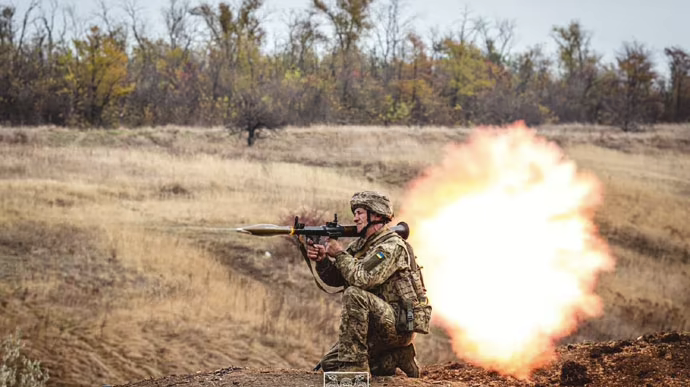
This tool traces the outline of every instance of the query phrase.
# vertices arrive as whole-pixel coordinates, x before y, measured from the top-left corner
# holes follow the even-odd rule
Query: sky
[[[592,33],[592,46],[608,62],[613,61],[616,51],[620,49],[623,42],[637,40],[651,49],[658,67],[665,67],[664,47],[676,45],[690,51],[690,24],[687,19],[690,14],[690,0],[485,0],[402,0],[405,4],[404,15],[410,17],[417,32],[423,36],[428,36],[431,28],[438,28],[440,32],[456,30],[464,8],[470,9],[472,16],[481,16],[490,20],[505,19],[514,21],[517,30],[512,52],[521,51],[530,46],[542,45],[547,52],[554,52],[554,45],[550,33],[554,25],[564,26],[573,20],[578,20],[586,30]],[[263,11],[268,18],[267,29],[270,36],[280,35],[283,27],[286,13],[292,9],[306,9],[312,0],[265,0]],[[142,16],[147,19],[148,33],[161,34],[164,28],[160,10],[168,4],[170,0],[137,0]],[[59,4],[73,4],[80,15],[85,18],[92,17],[99,3],[95,0],[57,0]],[[0,0],[0,4],[8,3],[16,5],[20,13],[31,0]],[[122,0],[104,0],[107,5],[113,7],[113,14],[117,13]],[[199,4],[201,0],[191,0],[191,4]],[[219,0],[209,0],[210,4],[216,4]],[[380,4],[388,0],[374,0]],[[51,0],[43,0],[46,5]]]

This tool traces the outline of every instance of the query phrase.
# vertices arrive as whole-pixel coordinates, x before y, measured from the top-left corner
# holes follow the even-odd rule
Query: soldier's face
[[[354,212],[354,222],[357,228],[357,232],[361,232],[364,227],[366,226],[367,222],[367,212],[365,209],[361,208],[356,208]]]
[[[361,232],[368,223],[367,218],[367,210],[360,208],[356,208],[354,212],[354,222],[357,228],[357,232]],[[370,217],[372,221],[377,221],[383,219],[380,215],[372,213]]]

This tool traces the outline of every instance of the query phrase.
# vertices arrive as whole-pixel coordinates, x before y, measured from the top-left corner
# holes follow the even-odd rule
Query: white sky
[[[542,43],[549,53],[554,49],[549,33],[554,25],[565,26],[572,20],[579,20],[585,29],[593,33],[592,47],[604,56],[605,61],[612,61],[615,52],[624,41],[638,40],[653,50],[658,67],[665,68],[664,47],[677,45],[690,50],[690,25],[687,20],[690,13],[690,0],[461,0],[406,0],[405,14],[413,19],[413,24],[418,33],[427,37],[431,28],[436,27],[444,32],[453,28],[457,23],[466,5],[473,13],[490,19],[513,19],[516,25],[516,38],[513,51]],[[269,14],[268,32],[272,36],[279,34],[285,12],[291,9],[303,9],[309,6],[311,0],[265,0],[264,10]],[[146,18],[149,33],[159,34],[164,30],[160,10],[167,5],[169,0],[138,0],[138,5]],[[98,3],[94,0],[57,0],[59,4],[73,4],[81,17],[92,17]],[[9,3],[16,5],[21,13],[30,0],[0,0],[0,4]],[[121,0],[104,0],[107,5],[113,8],[113,14],[117,14]],[[200,0],[191,0],[191,4],[199,4]],[[216,4],[219,0],[210,0],[210,4]],[[51,0],[42,0],[47,5]],[[387,1],[376,0],[375,4]]]

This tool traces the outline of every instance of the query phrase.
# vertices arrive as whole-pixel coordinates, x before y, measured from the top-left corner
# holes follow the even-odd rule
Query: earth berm
[[[512,386],[516,387],[531,386],[603,386],[607,387],[668,386],[690,386],[690,333],[667,332],[645,335],[634,340],[626,340],[565,345],[557,349],[558,360],[545,368],[535,371],[529,381],[523,381],[461,362],[424,366],[420,379],[409,379],[400,373],[393,377],[373,377],[371,386],[395,386],[410,387],[433,386]],[[126,387],[201,386],[228,387],[251,386],[280,387],[303,386],[323,386],[323,373],[303,370],[273,369],[256,369],[236,367],[229,367],[209,372],[200,372],[190,375],[173,375],[158,379],[152,379],[129,383]]]

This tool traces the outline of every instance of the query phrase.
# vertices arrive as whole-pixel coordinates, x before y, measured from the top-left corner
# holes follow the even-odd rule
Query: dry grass
[[[576,338],[597,339],[606,339],[614,337],[630,337],[657,330],[686,330],[690,329],[690,232],[690,157],[688,153],[683,154],[671,152],[658,153],[651,151],[640,154],[629,154],[614,150],[585,145],[569,149],[569,154],[583,167],[594,171],[605,184],[605,203],[598,217],[601,233],[607,237],[617,259],[616,272],[604,276],[600,285],[601,292],[606,304],[606,313],[604,317],[587,325]]]
[[[469,133],[468,129],[329,127],[291,128],[268,136],[249,149],[242,138],[228,136],[222,129],[171,128],[104,131],[73,131],[53,128],[3,129],[0,138],[0,307],[0,335],[22,327],[32,353],[50,367],[53,383],[79,385],[120,382],[154,376],[230,366],[311,367],[336,338],[340,299],[319,294],[296,252],[280,238],[264,239],[189,229],[181,226],[231,227],[242,224],[285,222],[293,213],[316,210],[348,216],[347,197],[363,188],[382,189],[399,199],[408,180],[441,156],[441,148],[450,141],[460,141]],[[627,337],[658,329],[690,329],[690,213],[690,127],[668,126],[651,133],[625,134],[606,128],[575,126],[539,128],[541,133],[558,141],[580,165],[595,172],[605,184],[606,200],[597,220],[618,259],[617,271],[604,277],[599,287],[608,311],[604,318],[590,322],[572,340]],[[449,360],[453,357],[442,333],[420,339],[420,357],[427,363]]]
[[[22,164],[23,176],[0,181],[0,218],[3,230],[2,246],[11,269],[2,289],[13,311],[2,320],[3,331],[16,324],[22,326],[31,338],[44,337],[46,341],[33,347],[49,366],[60,369],[53,375],[56,382],[90,384],[108,381],[126,381],[132,378],[235,364],[305,367],[314,364],[335,334],[337,305],[281,292],[229,268],[172,226],[179,223],[229,225],[252,221],[275,221],[277,214],[289,206],[306,202],[330,207],[355,187],[354,183],[328,170],[274,163],[259,164],[240,160],[224,160],[204,155],[189,157],[139,149],[35,148],[4,148],[2,164],[11,168]],[[46,352],[46,347],[57,347],[74,353],[73,362],[58,361],[58,353]],[[109,344],[126,351],[118,354],[127,362],[110,358]],[[309,187],[315,183],[337,188],[320,190],[317,198]],[[196,341],[198,356],[179,352]],[[74,342],[64,342],[65,332],[80,331]],[[82,347],[91,334],[99,336],[96,342]],[[250,251],[254,260],[266,260],[256,253],[261,245]],[[141,365],[158,357],[159,367]],[[102,369],[96,374],[88,370],[95,362]],[[238,245],[256,245],[253,241],[229,241]],[[216,358],[207,359],[207,353],[217,351]],[[90,366],[83,370],[78,365],[85,362]]]

